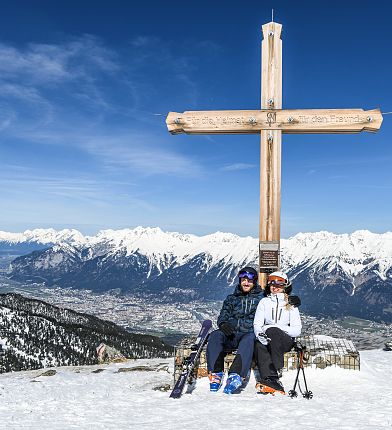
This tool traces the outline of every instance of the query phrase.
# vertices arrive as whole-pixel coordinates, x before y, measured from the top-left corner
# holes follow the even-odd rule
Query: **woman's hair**
[[[289,296],[286,291],[285,293],[284,291],[284,296],[286,303],[285,307],[288,311],[289,310],[293,307],[292,306],[289,302]]]

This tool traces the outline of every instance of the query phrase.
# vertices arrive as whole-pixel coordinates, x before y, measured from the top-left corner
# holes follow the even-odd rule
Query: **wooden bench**
[[[358,351],[352,341],[345,339],[329,338],[326,336],[304,336],[297,338],[297,342],[306,347],[304,367],[308,367],[322,369],[332,366],[355,370],[360,370],[360,356]],[[189,342],[188,345],[184,344],[177,346],[175,350],[174,371],[174,377],[176,380],[183,369],[184,361],[189,355],[191,351]],[[200,356],[199,362],[195,369],[195,373],[199,379],[208,375],[206,355],[206,348],[205,346]],[[297,368],[297,352],[293,349],[284,355],[284,365],[283,372]],[[236,351],[227,351],[224,361],[224,371],[227,372],[234,360]],[[255,367],[254,361],[251,368]]]

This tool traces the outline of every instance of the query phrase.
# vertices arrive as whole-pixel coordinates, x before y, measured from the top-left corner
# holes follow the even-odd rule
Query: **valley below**
[[[40,299],[53,305],[96,316],[102,319],[114,322],[131,332],[147,334],[158,336],[171,345],[175,345],[185,337],[197,336],[201,320],[210,319],[216,324],[216,320],[222,305],[222,301],[197,300],[181,301],[173,300],[169,297],[150,293],[124,294],[117,290],[112,290],[102,293],[98,293],[88,290],[55,287],[50,289],[43,284],[35,283],[22,283],[11,280],[4,276],[0,276],[0,293],[16,292],[26,297]],[[358,349],[367,349],[382,348],[386,342],[392,338],[392,326],[349,316],[342,318],[334,318],[305,314],[301,311],[303,324],[303,335],[320,334],[352,340]]]

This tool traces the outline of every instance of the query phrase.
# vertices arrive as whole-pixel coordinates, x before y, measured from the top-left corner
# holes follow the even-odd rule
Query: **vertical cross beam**
[[[280,212],[281,190],[281,142],[282,132],[278,130],[267,130],[261,130],[260,173],[260,213],[259,236],[259,282],[262,288],[266,286],[267,273],[279,268],[280,236]],[[261,92],[261,109],[270,109],[267,120],[271,124],[275,122],[274,109],[282,109],[282,42],[281,37],[282,24],[271,22],[262,26],[263,39],[261,47],[262,65]]]

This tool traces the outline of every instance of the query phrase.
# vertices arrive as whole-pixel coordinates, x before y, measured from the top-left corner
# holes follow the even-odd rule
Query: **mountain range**
[[[163,231],[159,228],[138,227],[134,229],[100,231],[96,236],[85,236],[76,230],[64,230],[42,229],[16,233],[0,232],[0,251],[4,257],[12,255],[8,276],[15,280],[26,282],[43,282],[49,286],[54,286],[89,289],[100,292],[116,289],[125,294],[155,294],[163,300],[179,300],[185,302],[194,299],[221,300],[234,289],[238,269],[248,264],[257,267],[258,257],[258,239],[219,232],[204,236]],[[351,234],[335,234],[327,232],[300,233],[288,239],[281,239],[281,269],[287,271],[293,282],[293,292],[301,297],[303,310],[311,315],[332,316],[350,315],[388,323],[392,323],[392,233],[376,234],[362,229]]]

